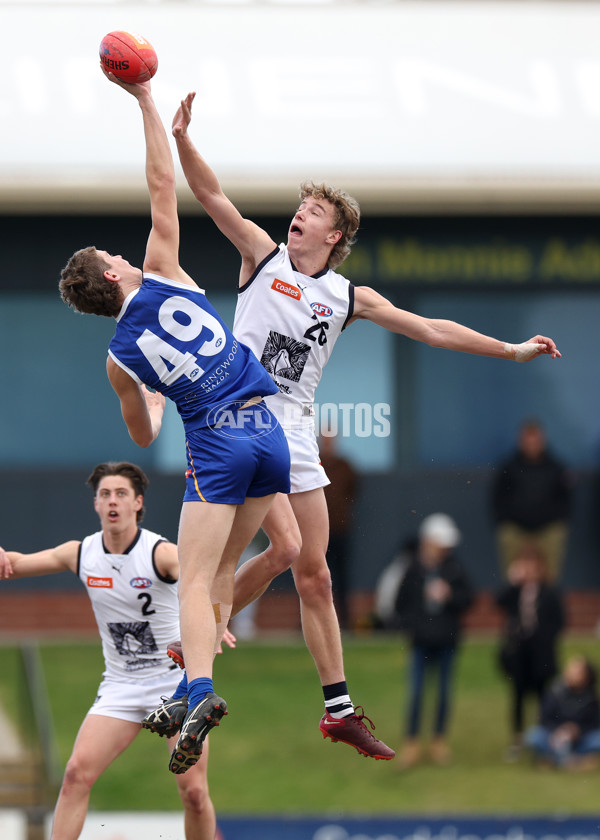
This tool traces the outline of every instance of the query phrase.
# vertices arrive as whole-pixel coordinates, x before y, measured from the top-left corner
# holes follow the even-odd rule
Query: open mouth
[[[302,236],[303,232],[298,225],[294,224],[290,227],[290,235],[298,236]]]
[[[109,520],[114,521],[118,519],[119,515],[117,511],[110,511],[108,515]]]

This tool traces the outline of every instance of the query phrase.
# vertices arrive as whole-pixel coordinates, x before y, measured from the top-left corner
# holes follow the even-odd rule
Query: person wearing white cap
[[[425,518],[421,524],[419,531],[419,536],[422,541],[426,541],[435,545],[440,548],[449,549],[455,548],[460,543],[461,535],[454,521],[449,515],[442,513],[434,513]]]
[[[461,538],[460,531],[452,518],[445,513],[434,513],[424,519],[420,526],[416,548],[399,588],[395,605],[395,612],[400,625],[411,639],[411,659],[409,669],[409,705],[405,744],[398,761],[403,770],[419,762],[422,753],[419,738],[426,672],[434,668],[438,673],[439,685],[430,754],[435,763],[444,764],[449,761],[450,753],[446,740],[452,667],[460,637],[461,616],[470,605],[473,597],[470,583],[462,565],[453,553]]]

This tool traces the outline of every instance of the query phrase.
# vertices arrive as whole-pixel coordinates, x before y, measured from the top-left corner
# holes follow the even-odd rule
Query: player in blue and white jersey
[[[301,187],[301,201],[289,227],[287,243],[278,245],[265,230],[241,215],[222,190],[217,177],[193,145],[188,132],[194,94],[189,94],[175,114],[173,130],[183,171],[194,194],[217,225],[238,250],[242,259],[234,331],[236,337],[249,345],[276,381],[279,392],[267,401],[286,430],[291,456],[291,494],[277,498],[262,526],[272,542],[265,553],[244,563],[236,577],[235,610],[264,592],[272,578],[291,565],[302,606],[303,632],[321,679],[326,709],[319,726],[324,736],[351,744],[364,754],[381,759],[392,759],[394,752],[371,734],[352,705],[345,679],[341,638],[332,596],[330,576],[325,557],[328,543],[328,516],[323,487],[330,482],[320,464],[313,419],[314,393],[333,347],[343,329],[358,319],[368,320],[388,330],[434,346],[488,356],[526,361],[542,354],[560,356],[552,339],[539,336],[516,346],[478,333],[452,321],[426,318],[398,308],[372,288],[354,286],[336,270],[349,253],[361,220],[358,202],[341,190],[309,182]]]
[[[183,705],[190,704],[169,766],[173,773],[183,773],[198,760],[205,735],[226,713],[226,702],[213,692],[212,661],[231,614],[235,566],[241,553],[259,529],[277,492],[289,490],[289,452],[283,430],[262,399],[278,389],[248,347],[237,341],[191,277],[179,265],[179,235],[174,168],[168,140],[151,94],[150,82],[132,85],[120,82],[110,73],[104,75],[134,96],[141,108],[146,142],[146,175],[151,201],[152,224],[142,269],[132,266],[124,257],[89,247],[75,253],[61,273],[60,289],[63,299],[77,311],[114,317],[117,323],[107,362],[108,377],[119,398],[123,417],[133,441],[145,448],[159,435],[166,397],[174,402],[184,423],[188,464],[187,481],[179,528],[178,545],[181,574],[179,591],[181,636],[186,662],[186,675],[170,703],[157,709],[157,717],[179,717]],[[152,717],[143,723],[154,729]]]
[[[139,466],[126,462],[110,462],[97,465],[87,480],[94,493],[94,505],[102,529],[80,540],[76,539],[28,554],[0,549],[0,581],[71,571],[79,577],[91,601],[101,639],[105,668],[96,698],[81,725],[68,763],[54,813],[52,837],[58,840],[77,840],[83,830],[91,790],[95,782],[130,745],[141,730],[140,720],[154,709],[157,696],[173,694],[179,682],[179,672],[166,653],[166,645],[179,628],[177,591],[179,571],[176,545],[141,525],[148,478]],[[215,810],[209,794],[207,775],[208,749],[191,772],[176,778],[185,813],[185,840],[214,840],[216,825]],[[176,740],[172,735],[168,740],[172,750]]]

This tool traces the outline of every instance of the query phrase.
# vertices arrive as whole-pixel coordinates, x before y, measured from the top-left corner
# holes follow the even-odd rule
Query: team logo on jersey
[[[152,582],[150,579],[143,577],[135,577],[130,580],[130,586],[136,589],[146,589],[152,586]]]
[[[316,302],[312,302],[311,307],[316,315],[324,317],[331,317],[333,313],[332,308],[324,304]]]
[[[275,278],[272,284],[271,289],[297,300],[301,299],[301,291],[294,285]]]
[[[164,660],[155,656],[148,655],[158,653],[158,647],[149,622],[145,621],[134,621],[132,622],[109,622],[107,626],[119,655],[125,657],[124,666],[126,671],[133,672],[154,668],[163,664]]]
[[[87,575],[87,586],[93,588],[113,588],[113,579],[104,577],[94,577]]]
[[[310,346],[294,339],[271,330],[261,357],[261,363],[271,375],[298,382],[300,378],[310,351]]]

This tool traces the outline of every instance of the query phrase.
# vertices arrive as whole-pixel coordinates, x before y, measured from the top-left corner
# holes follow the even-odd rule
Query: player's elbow
[[[195,197],[202,205],[209,217],[213,218],[219,214],[219,208],[224,198],[224,194],[220,190],[216,191],[212,189],[208,188],[204,185],[195,185],[192,189]]]
[[[419,335],[415,336],[418,340],[433,348],[440,348],[445,346],[445,340],[443,334],[433,327],[425,326],[425,328],[420,331]]]
[[[147,448],[151,445],[155,438],[155,435],[152,429],[141,428],[128,425],[129,434],[134,443],[142,448]]]
[[[174,196],[176,189],[176,181],[174,171],[160,167],[159,168],[152,168],[147,171],[147,180],[151,195],[156,199],[161,197]]]
[[[151,445],[154,440],[154,436],[142,435],[136,435],[132,434],[130,435],[135,443],[142,448],[147,448]]]
[[[441,336],[433,335],[425,338],[424,340],[427,345],[433,348],[446,348],[447,344]]]

